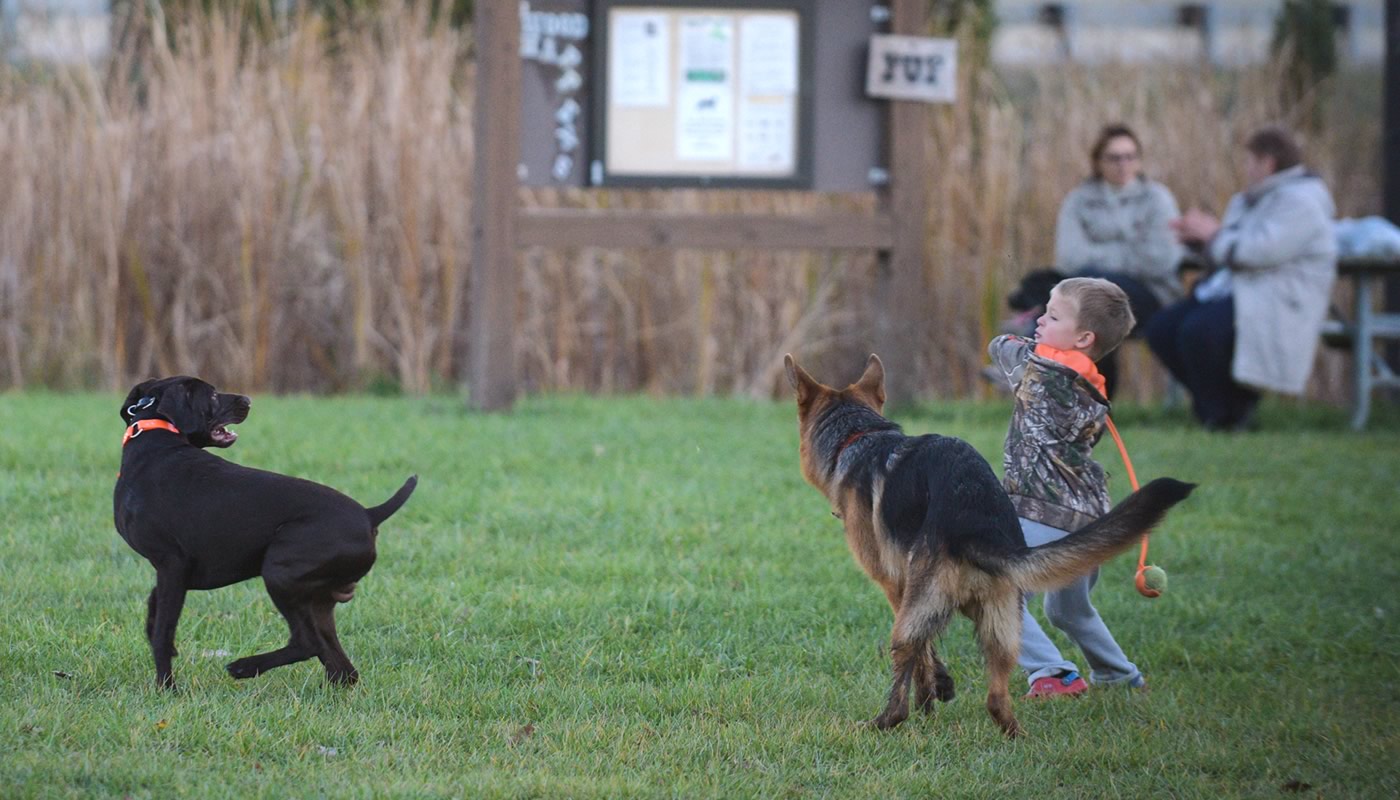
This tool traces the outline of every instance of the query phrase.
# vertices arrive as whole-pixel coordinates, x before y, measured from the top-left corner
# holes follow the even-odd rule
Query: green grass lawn
[[[119,395],[0,395],[0,797],[1035,797],[1393,797],[1400,793],[1400,522],[1400,415],[1389,405],[1364,436],[1344,431],[1343,411],[1267,405],[1263,433],[1211,436],[1159,410],[1125,409],[1118,420],[1142,479],[1168,474],[1202,484],[1153,540],[1152,560],[1170,571],[1170,593],[1149,602],[1132,590],[1133,555],[1107,564],[1094,599],[1124,648],[1150,677],[1150,694],[1097,688],[1082,700],[1015,704],[1027,737],[1004,740],[982,707],[986,685],[968,622],[959,619],[939,643],[960,690],[957,700],[886,734],[857,726],[880,710],[887,688],[889,612],[882,595],[847,554],[839,524],[797,473],[795,414],[790,405],[710,400],[535,398],[507,417],[467,414],[455,398],[258,398],[230,459],[325,482],[370,505],[385,500],[410,472],[421,475],[418,493],[382,530],[379,562],[338,616],[341,636],[362,677],[354,689],[330,688],[315,660],[235,683],[222,669],[233,658],[282,646],[287,630],[257,581],[189,597],[179,631],[178,694],[157,691],[142,626],[153,570],[114,533],[110,493],[119,459]],[[895,416],[909,431],[962,435],[998,464],[1007,407],[992,403],[937,406]],[[1099,449],[1117,497],[1128,488],[1111,443]]]

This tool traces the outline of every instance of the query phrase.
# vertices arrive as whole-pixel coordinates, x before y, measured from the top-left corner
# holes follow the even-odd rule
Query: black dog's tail
[[[1127,497],[1103,517],[1064,538],[1026,551],[1009,565],[1008,573],[1014,583],[1025,591],[1038,592],[1053,590],[1090,571],[1110,558],[1129,549],[1160,522],[1170,508],[1186,498],[1197,485],[1168,478],[1158,478]]]
[[[416,487],[418,477],[414,475],[409,477],[399,490],[390,498],[382,504],[368,508],[366,510],[373,526],[377,526],[398,511],[401,506],[408,500]]]

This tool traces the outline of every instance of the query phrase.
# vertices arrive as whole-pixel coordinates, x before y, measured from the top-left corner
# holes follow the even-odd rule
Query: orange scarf
[[[1074,369],[1078,374],[1084,378],[1105,398],[1107,397],[1105,380],[1098,370],[1094,362],[1085,354],[1079,351],[1058,349],[1045,344],[1037,344],[1034,351],[1036,355],[1046,358]]]

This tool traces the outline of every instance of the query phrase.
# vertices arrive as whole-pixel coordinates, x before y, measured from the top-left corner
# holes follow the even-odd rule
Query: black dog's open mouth
[[[239,395],[220,396],[220,406],[215,415],[208,435],[213,446],[223,448],[231,446],[238,438],[238,434],[229,429],[228,426],[244,422],[248,418],[250,402],[247,398]]]
[[[210,431],[209,435],[213,444],[218,447],[227,447],[232,445],[237,439],[237,433],[229,429],[223,424],[218,424]]]

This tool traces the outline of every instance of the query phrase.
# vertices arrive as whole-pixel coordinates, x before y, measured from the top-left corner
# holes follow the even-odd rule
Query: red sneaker
[[[1072,671],[1060,676],[1049,676],[1040,678],[1034,681],[1025,697],[1030,698],[1040,698],[1058,696],[1076,696],[1088,691],[1088,686],[1084,679],[1076,672]]]

